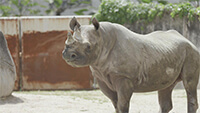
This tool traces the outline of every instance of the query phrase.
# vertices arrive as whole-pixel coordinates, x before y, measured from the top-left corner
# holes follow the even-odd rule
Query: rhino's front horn
[[[73,43],[74,41],[74,40],[70,31],[69,31],[67,35],[67,39],[65,43],[66,44]]]
[[[72,37],[72,33],[69,31],[67,35],[67,37]]]

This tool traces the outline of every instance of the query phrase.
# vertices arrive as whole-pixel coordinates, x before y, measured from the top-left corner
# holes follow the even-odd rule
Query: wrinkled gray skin
[[[16,71],[14,63],[9,50],[7,46],[7,42],[2,32],[0,30],[0,98],[3,97],[5,97],[11,95],[12,91],[13,91],[16,78]]]
[[[166,31],[158,31],[145,35],[137,34],[118,24],[106,22],[98,22],[95,18],[91,21],[93,25],[80,25],[74,16],[70,23],[70,27],[74,32],[73,37],[70,32],[66,41],[66,47],[63,52],[63,57],[67,63],[74,67],[79,67],[90,66],[93,76],[97,79],[99,87],[102,91],[112,102],[116,110],[116,113],[129,113],[129,102],[133,92],[141,92],[158,91],[158,95],[160,107],[160,113],[168,113],[172,108],[171,92],[178,81],[183,81],[187,93],[188,105],[188,113],[195,113],[198,107],[197,98],[197,86],[199,78],[200,55],[196,47],[184,37],[174,30]]]

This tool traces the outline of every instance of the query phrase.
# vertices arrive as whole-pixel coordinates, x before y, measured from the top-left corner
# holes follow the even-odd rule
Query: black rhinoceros
[[[15,65],[12,58],[9,50],[7,46],[7,42],[2,32],[0,30],[0,98],[3,97],[9,96],[12,92],[14,88],[16,77],[16,72]]]
[[[103,93],[112,101],[117,113],[129,113],[129,102],[133,92],[141,92],[158,91],[158,95],[161,113],[168,113],[172,108],[171,92],[178,81],[183,81],[184,86],[187,93],[188,105],[188,113],[195,113],[198,108],[197,95],[197,86],[199,78],[200,66],[200,55],[196,47],[188,40],[174,30],[153,32],[145,35],[137,34],[118,24],[107,22],[98,22],[95,18],[91,21],[93,25],[80,25],[74,16],[70,23],[70,28],[74,31],[73,36],[69,33],[68,38],[65,42],[66,46],[63,52],[63,57],[68,64],[74,67],[80,67],[89,66],[93,75],[97,80],[99,86]]]

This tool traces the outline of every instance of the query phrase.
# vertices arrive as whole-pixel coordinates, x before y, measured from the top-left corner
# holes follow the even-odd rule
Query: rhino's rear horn
[[[74,31],[75,26],[77,26],[78,29],[80,26],[80,25],[75,17],[74,16],[70,22],[70,28]]]
[[[92,24],[93,24],[96,30],[98,30],[99,26],[99,24],[98,20],[94,17],[92,20]]]

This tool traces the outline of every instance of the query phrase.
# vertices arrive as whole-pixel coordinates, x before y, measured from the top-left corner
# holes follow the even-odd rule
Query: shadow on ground
[[[0,105],[9,104],[14,104],[23,103],[24,101],[18,97],[11,95],[7,97],[0,98]]]

